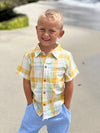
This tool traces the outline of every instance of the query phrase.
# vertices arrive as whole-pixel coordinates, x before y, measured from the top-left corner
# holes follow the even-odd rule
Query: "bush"
[[[12,29],[15,29],[24,27],[28,26],[28,17],[25,15],[21,14],[17,14],[16,17],[15,17],[11,19],[6,21],[0,22],[0,29],[5,30],[6,29],[10,29],[8,30]]]
[[[28,3],[40,1],[38,0],[27,0]]]
[[[7,9],[15,7],[12,5],[14,5],[13,1],[7,1],[3,2],[5,1],[0,1],[0,12]]]
[[[20,14],[16,14],[13,10],[14,7],[25,4],[33,2],[37,2],[39,0],[0,0],[0,29],[4,30],[7,29],[13,29],[25,27],[29,25],[28,22],[28,17],[26,15]]]
[[[36,2],[40,0],[0,0],[0,11],[2,11],[6,9],[13,8],[17,6],[18,6],[32,2]]]

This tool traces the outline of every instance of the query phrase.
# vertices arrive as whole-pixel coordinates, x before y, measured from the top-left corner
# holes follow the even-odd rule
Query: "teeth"
[[[44,41],[49,41],[51,39],[45,39],[43,38]]]

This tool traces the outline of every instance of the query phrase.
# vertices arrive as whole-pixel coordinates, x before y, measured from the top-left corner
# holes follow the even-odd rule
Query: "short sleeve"
[[[24,78],[30,80],[30,65],[29,60],[26,55],[27,54],[25,54],[22,60],[22,61],[21,65],[18,66],[16,72],[16,74],[18,74],[22,76]]]
[[[69,56],[68,54],[67,63],[65,74],[65,82],[67,82],[73,80],[73,78],[75,78],[79,72],[77,67],[74,61],[72,54],[71,55],[71,52]]]

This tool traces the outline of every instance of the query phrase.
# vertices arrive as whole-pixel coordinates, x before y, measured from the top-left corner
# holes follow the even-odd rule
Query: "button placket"
[[[47,99],[48,101],[47,97],[48,93],[47,89],[48,85],[47,87],[48,82],[47,84],[48,80],[48,78],[51,76],[49,74],[50,70],[49,66],[52,62],[52,60],[51,59],[47,57],[45,60],[44,66],[43,69],[44,69],[43,72],[43,90],[42,95],[43,105],[42,103],[43,107],[43,108],[44,113],[48,105],[47,104]],[[43,113],[43,116],[47,114]]]
[[[44,94],[46,94],[45,90],[43,93]]]
[[[47,65],[45,65],[45,70],[47,67]]]
[[[44,68],[43,79],[44,77],[43,82],[43,93],[42,91],[43,99],[43,109],[44,107],[45,105],[46,107],[45,100],[45,96],[46,92],[45,91],[46,79],[46,72],[47,66],[48,65],[44,64]]]

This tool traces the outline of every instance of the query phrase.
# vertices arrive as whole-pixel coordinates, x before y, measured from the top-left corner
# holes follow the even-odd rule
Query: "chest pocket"
[[[56,62],[53,66],[53,68],[51,69],[53,77],[56,78],[62,78],[65,72],[65,66],[64,68],[63,64],[56,64]]]
[[[46,62],[48,66],[48,72],[47,72],[50,76],[50,77],[54,79],[58,78],[62,78],[64,76],[66,65],[65,64],[65,60],[63,59],[55,59],[57,60],[51,59],[47,59]]]

